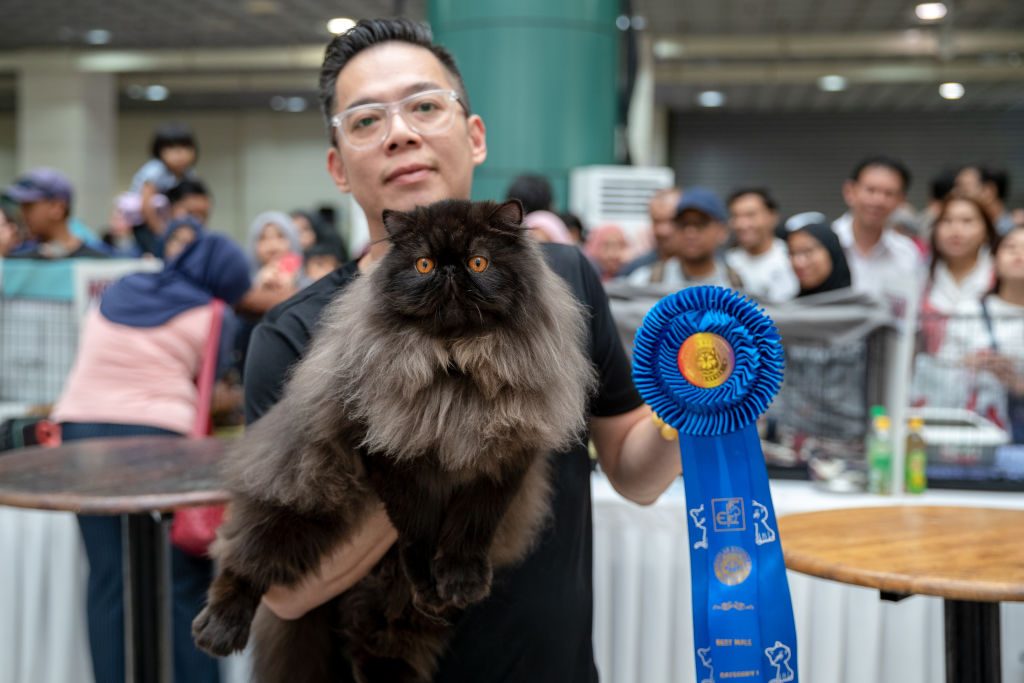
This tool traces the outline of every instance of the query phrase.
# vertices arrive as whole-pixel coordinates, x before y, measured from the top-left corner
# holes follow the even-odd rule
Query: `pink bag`
[[[223,520],[225,509],[224,505],[187,507],[176,510],[171,526],[170,539],[175,546],[192,555],[207,556],[210,545],[216,537],[216,532]],[[197,378],[198,395],[195,423],[189,437],[194,438],[203,438],[211,433],[210,410],[224,308],[224,302],[215,298],[212,302],[213,314],[210,331],[203,353],[201,369]]]

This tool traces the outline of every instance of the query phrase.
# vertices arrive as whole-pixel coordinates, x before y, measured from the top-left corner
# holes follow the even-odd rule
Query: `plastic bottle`
[[[868,438],[867,450],[868,470],[868,490],[873,493],[880,494],[889,494],[891,490],[891,472],[892,450],[890,439],[890,418],[883,413],[877,415],[872,408],[873,417],[871,429]]]
[[[927,464],[926,444],[921,434],[924,422],[921,417],[914,417],[909,420],[909,432],[907,437],[905,461],[905,490],[909,493],[923,493],[927,487],[927,476],[926,472]]]

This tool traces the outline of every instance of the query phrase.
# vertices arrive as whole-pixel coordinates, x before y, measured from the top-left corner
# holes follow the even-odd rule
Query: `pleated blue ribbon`
[[[660,419],[679,432],[688,517],[696,671],[698,683],[741,680],[774,683],[797,682],[796,634],[787,579],[763,455],[755,423],[777,393],[782,380],[783,354],[780,338],[770,318],[750,300],[731,290],[718,287],[691,287],[664,298],[647,314],[634,342],[633,376],[638,390]]]

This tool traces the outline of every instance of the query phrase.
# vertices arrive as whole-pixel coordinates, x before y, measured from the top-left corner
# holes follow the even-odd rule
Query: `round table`
[[[35,447],[11,451],[0,456],[0,505],[98,515],[120,515],[122,528],[126,604],[125,643],[127,681],[171,683],[173,674],[171,657],[167,519],[162,513],[189,506],[226,503],[229,494],[221,489],[218,465],[226,446],[223,440],[152,436],[73,441],[54,448]]]
[[[879,589],[883,599],[898,600],[913,594],[938,596],[945,599],[946,682],[990,683],[1001,679],[999,601],[1024,601],[1024,545],[1019,541],[1024,524],[1024,511],[988,508],[892,506],[833,510],[783,516],[778,521],[787,568],[804,574]]]

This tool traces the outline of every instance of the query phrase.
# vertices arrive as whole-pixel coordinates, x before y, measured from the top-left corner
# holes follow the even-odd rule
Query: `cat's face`
[[[374,276],[381,299],[383,312],[397,322],[410,323],[435,336],[457,336],[513,322],[526,313],[537,263],[536,248],[521,228],[522,206],[516,201],[501,203],[446,200],[407,212],[384,211],[384,221],[393,245]]]

